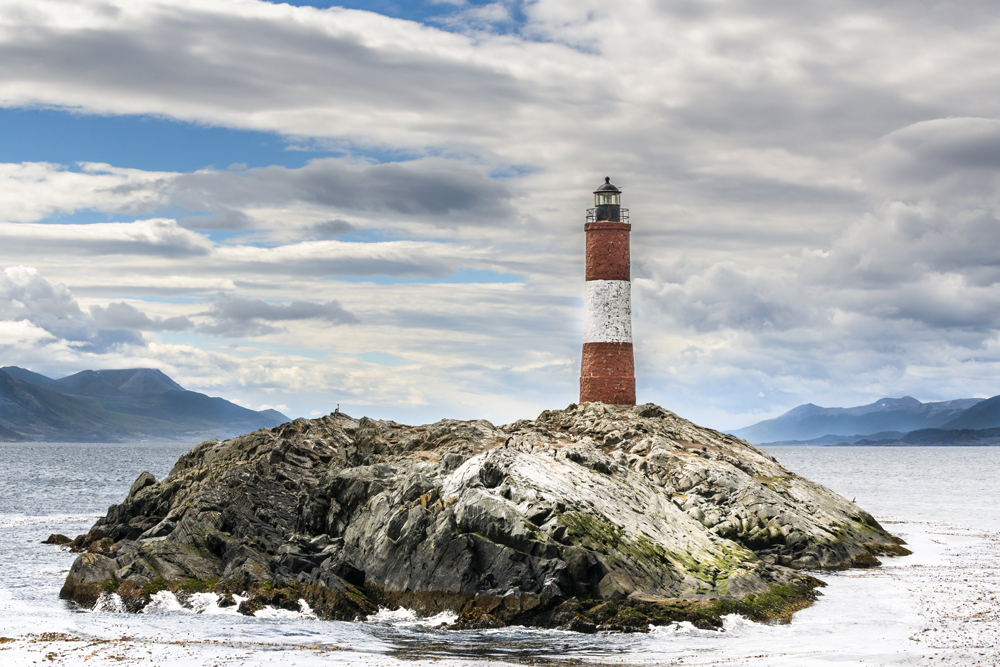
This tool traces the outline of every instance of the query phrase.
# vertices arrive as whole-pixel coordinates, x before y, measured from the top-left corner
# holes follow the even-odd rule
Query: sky
[[[991,1],[635,0],[618,4],[591,0],[384,0],[282,4],[255,0],[0,0],[0,354],[3,362],[59,378],[83,369],[156,367],[192,390],[300,418],[342,411],[409,423],[478,418],[505,423],[577,401],[582,329],[585,214],[595,188],[609,175],[631,212],[634,332],[638,396],[711,428],[737,429],[807,402],[842,407],[905,394],[927,401],[1000,395],[1000,15]]]

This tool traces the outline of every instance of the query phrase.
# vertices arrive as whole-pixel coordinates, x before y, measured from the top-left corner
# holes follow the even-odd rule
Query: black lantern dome
[[[595,199],[595,208],[589,209],[587,218],[588,222],[606,221],[623,222],[628,221],[628,210],[620,207],[620,197],[621,191],[614,185],[610,183],[610,177],[606,177],[604,184],[594,191]]]

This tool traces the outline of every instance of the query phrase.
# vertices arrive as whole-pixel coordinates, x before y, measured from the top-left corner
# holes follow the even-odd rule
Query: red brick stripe
[[[630,280],[630,241],[629,236],[631,227],[628,223],[612,222],[595,222],[585,224],[586,238],[586,280]]]
[[[600,402],[616,405],[634,405],[636,401],[633,348],[632,343],[584,343],[583,350],[580,384],[580,402]]]

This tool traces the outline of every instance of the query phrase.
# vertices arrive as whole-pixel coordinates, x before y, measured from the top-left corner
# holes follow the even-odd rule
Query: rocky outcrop
[[[415,427],[336,413],[316,420],[301,420],[224,441],[205,441],[183,456],[162,482],[143,472],[126,497],[71,546],[85,552],[73,566],[61,595],[87,606],[99,590],[114,591],[133,608],[161,588],[248,595],[239,608],[248,614],[266,604],[290,607],[304,598],[321,618],[353,619],[385,606],[406,606],[422,612],[460,611],[459,627],[485,627],[517,623],[576,629],[634,629],[678,619],[712,626],[721,614],[736,611],[752,617],[782,618],[808,602],[819,582],[799,570],[878,565],[877,555],[906,552],[869,514],[840,496],[783,468],[772,456],[735,437],[699,427],[655,405],[613,407],[597,403],[542,413],[538,418],[498,427],[484,421],[446,421]]]

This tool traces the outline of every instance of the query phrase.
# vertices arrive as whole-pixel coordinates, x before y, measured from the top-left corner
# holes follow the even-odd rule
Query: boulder
[[[113,591],[117,583],[115,577],[118,567],[115,560],[98,553],[85,553],[75,560],[60,593],[60,598],[74,601],[81,606],[90,607],[94,606],[102,593]]]

